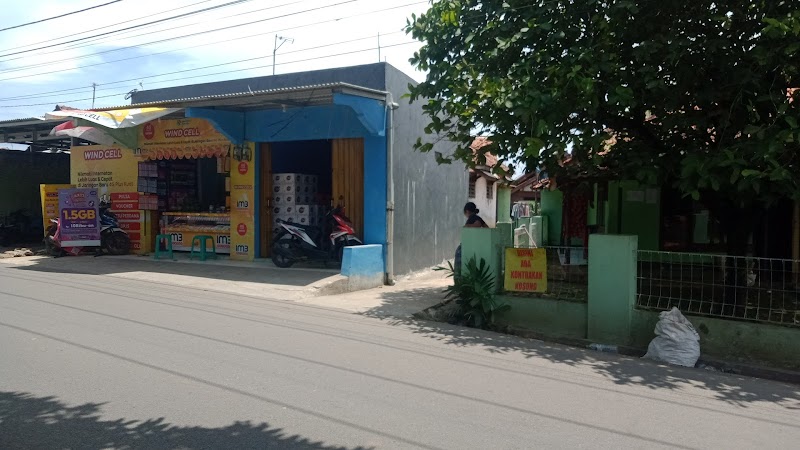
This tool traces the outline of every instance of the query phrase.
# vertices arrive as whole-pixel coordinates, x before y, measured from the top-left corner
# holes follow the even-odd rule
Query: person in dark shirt
[[[479,211],[476,206],[473,202],[468,202],[464,207],[464,214],[467,220],[464,227],[488,228],[488,226],[482,218],[478,215]]]

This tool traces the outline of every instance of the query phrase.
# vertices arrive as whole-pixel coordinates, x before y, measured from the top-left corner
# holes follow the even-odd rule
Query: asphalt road
[[[800,387],[692,369],[662,367],[648,362],[430,323],[401,323],[279,300],[266,300],[106,276],[42,272],[0,264],[0,449],[77,448],[392,448],[502,449],[561,448],[796,448],[800,439]]]

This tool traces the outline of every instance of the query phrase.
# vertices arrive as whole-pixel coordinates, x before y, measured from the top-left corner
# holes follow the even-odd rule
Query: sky
[[[386,61],[419,81],[425,77],[407,62],[419,45],[402,31],[411,13],[422,14],[429,4],[424,0],[226,0],[121,0],[114,3],[64,17],[27,26],[0,31],[0,120],[41,116],[59,103],[79,108],[92,108],[93,83],[97,84],[95,92],[95,107],[108,107],[129,104],[125,96],[130,91],[267,75],[272,73],[272,54],[276,35],[292,39],[282,43],[277,54],[276,73],[281,74]],[[3,2],[2,29],[108,3],[113,0],[31,0]],[[222,5],[234,4],[180,18],[172,17]],[[138,26],[162,19],[167,19],[160,23]]]

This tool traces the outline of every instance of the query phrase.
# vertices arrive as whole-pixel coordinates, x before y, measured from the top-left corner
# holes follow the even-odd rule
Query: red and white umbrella
[[[116,141],[113,137],[109,135],[100,129],[94,127],[84,126],[77,126],[74,120],[65,122],[55,127],[51,130],[50,135],[57,136],[67,136],[81,139],[103,145],[114,145]]]

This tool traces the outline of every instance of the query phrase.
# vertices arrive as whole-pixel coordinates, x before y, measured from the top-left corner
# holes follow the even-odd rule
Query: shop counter
[[[191,239],[197,235],[208,235],[214,238],[216,245],[216,252],[220,254],[230,254],[230,213],[202,213],[168,212],[162,214],[162,233],[172,235],[173,250],[180,251],[191,251]]]

